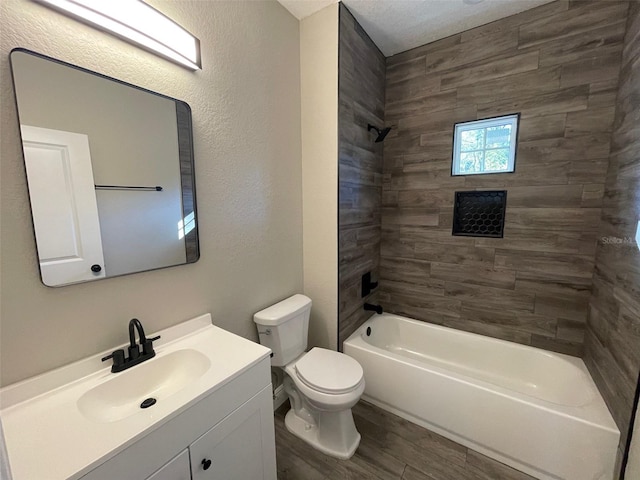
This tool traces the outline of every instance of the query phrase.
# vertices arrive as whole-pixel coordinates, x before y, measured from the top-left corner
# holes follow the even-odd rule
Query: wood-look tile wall
[[[195,215],[196,206],[195,202],[193,145],[193,141],[191,119],[191,114],[186,104],[176,101],[176,113],[178,133],[179,164],[182,194],[182,208],[183,218],[187,218],[190,215]],[[186,263],[193,263],[199,259],[199,244],[198,231],[197,228],[188,231],[184,237],[185,243]]]
[[[632,406],[640,365],[640,252],[635,241],[636,231],[640,215],[640,4],[634,3],[630,10],[628,28],[626,33],[613,133],[609,169],[607,175],[593,282],[593,289],[588,320],[584,359],[607,403],[621,431],[623,442],[626,438],[632,411]]]
[[[628,6],[627,2],[558,0],[535,9],[387,58],[385,123],[394,128],[384,143],[384,167],[379,299],[386,310],[423,320],[574,355],[582,353],[615,106],[615,102]],[[451,177],[453,123],[521,112],[515,173]],[[454,191],[504,188],[508,193],[504,239],[451,236]]]
[[[377,302],[377,291],[372,292],[366,299],[361,298],[361,275],[371,270],[373,279],[377,281],[380,250],[380,239],[382,184],[382,144],[374,143],[375,133],[366,131],[369,123],[381,128],[384,124],[385,58],[347,9],[341,3],[340,8],[339,51],[339,219],[339,319],[338,343],[340,350],[344,340],[372,314],[362,309],[364,301]]]

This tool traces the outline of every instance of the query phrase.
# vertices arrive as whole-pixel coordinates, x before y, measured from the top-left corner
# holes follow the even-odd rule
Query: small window
[[[454,130],[454,139],[452,175],[466,175],[514,172],[517,133],[519,114],[505,116],[456,124]]]

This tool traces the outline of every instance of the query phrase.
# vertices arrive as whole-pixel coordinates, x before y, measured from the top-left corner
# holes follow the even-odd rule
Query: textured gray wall
[[[3,0],[0,5],[2,22],[0,50],[1,202],[1,285],[0,352],[2,383],[6,385],[126,342],[128,319],[138,317],[150,333],[209,311],[217,325],[256,341],[252,313],[302,289],[302,229],[299,22],[276,2],[191,2],[153,1],[153,5],[201,39],[203,70],[194,73],[34,2],[23,0]],[[188,102],[193,110],[196,176],[201,253],[198,263],[96,282],[53,289],[40,284],[9,64],[9,50],[24,47]]]

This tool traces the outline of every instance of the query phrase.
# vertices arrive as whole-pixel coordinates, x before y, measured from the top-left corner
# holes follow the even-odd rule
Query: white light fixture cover
[[[194,70],[201,69],[200,48],[199,40],[162,13],[140,0],[35,0],[62,11],[128,40],[169,59]]]

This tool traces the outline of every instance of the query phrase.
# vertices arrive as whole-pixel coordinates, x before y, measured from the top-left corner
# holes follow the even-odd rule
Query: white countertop
[[[110,422],[93,420],[82,414],[77,405],[78,400],[85,392],[119,375],[126,375],[126,371],[115,374],[110,371],[111,362],[101,362],[101,358],[111,351],[105,352],[64,367],[6,387],[0,390],[1,417],[13,480],[77,479],[218,389],[269,355],[270,349],[211,325],[211,316],[207,314],[147,336],[161,335],[161,339],[153,343],[157,355],[150,362],[181,349],[193,349],[208,357],[211,364],[207,371],[194,381],[149,409],[141,410],[123,419]]]

